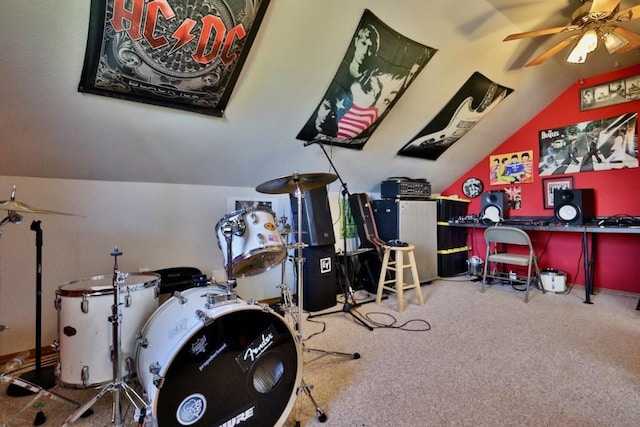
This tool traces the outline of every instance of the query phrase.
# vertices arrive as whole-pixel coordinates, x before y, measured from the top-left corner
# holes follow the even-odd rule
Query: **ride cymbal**
[[[268,194],[273,194],[294,193],[297,188],[298,188],[302,191],[310,190],[325,186],[338,178],[335,174],[325,173],[311,173],[301,174],[295,173],[292,175],[275,179],[262,183],[256,187],[256,191]]]

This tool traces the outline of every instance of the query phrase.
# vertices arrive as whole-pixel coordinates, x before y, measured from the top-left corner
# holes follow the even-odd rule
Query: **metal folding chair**
[[[540,272],[536,256],[528,234],[519,228],[507,226],[494,226],[486,229],[484,235],[487,247],[486,254],[481,291],[484,292],[487,283],[487,279],[492,279],[507,280],[513,282],[526,284],[525,295],[524,301],[528,303],[530,283],[535,279],[538,284],[540,280]],[[527,266],[527,277],[519,276],[513,277],[513,275],[503,271],[498,271],[498,264],[510,265]],[[532,271],[535,267],[534,275],[532,275]],[[544,294],[544,288],[539,286],[542,290]]]

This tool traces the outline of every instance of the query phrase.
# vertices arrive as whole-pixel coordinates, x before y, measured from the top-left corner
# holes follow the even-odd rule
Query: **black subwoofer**
[[[591,221],[595,218],[595,198],[593,189],[556,189],[554,192],[554,215],[557,220],[564,224],[577,225],[582,225]]]

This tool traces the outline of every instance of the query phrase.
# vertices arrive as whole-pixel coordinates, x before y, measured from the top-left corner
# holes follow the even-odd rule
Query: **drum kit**
[[[215,228],[218,245],[223,252],[227,282],[174,292],[168,300],[159,305],[160,274],[154,273],[122,273],[118,267],[118,257],[122,255],[117,246],[111,254],[114,259],[113,276],[95,276],[62,284],[56,291],[55,305],[58,313],[58,358],[55,373],[57,385],[77,389],[100,388],[95,396],[82,405],[66,399],[77,407],[63,425],[68,425],[91,413],[90,408],[107,393],[112,393],[112,424],[124,425],[121,397],[127,398],[134,410],[133,417],[141,425],[148,419],[155,425],[275,425],[284,423],[298,395],[304,393],[313,403],[319,422],[328,419],[311,394],[312,386],[303,379],[303,352],[357,359],[361,355],[306,348],[303,336],[303,256],[302,229],[278,228],[273,211],[258,205],[236,211],[222,218]],[[282,264],[282,311],[278,312],[253,300],[245,301],[235,294],[236,278],[258,274]],[[260,184],[255,190],[266,194],[294,193],[301,213],[303,192],[326,185],[336,179],[336,175],[321,173],[295,174]],[[294,249],[297,268],[297,307],[285,280],[285,267],[289,249]],[[297,244],[284,244],[287,235],[297,233]],[[29,391],[35,392],[43,389],[27,382]],[[134,384],[140,386],[141,394],[133,388]],[[12,196],[12,207],[18,207]]]

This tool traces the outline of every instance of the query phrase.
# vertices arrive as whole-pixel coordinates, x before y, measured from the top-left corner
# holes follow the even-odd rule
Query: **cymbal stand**
[[[303,268],[304,259],[303,250],[307,245],[302,242],[302,227],[298,223],[297,234],[296,253],[297,275],[298,279],[297,284],[298,305],[297,310],[297,316],[291,311],[294,320],[297,333],[297,338],[302,347],[302,351],[305,352],[320,354],[318,358],[330,355],[354,359],[360,359],[359,353],[350,353],[334,352],[317,349],[307,348],[304,341],[303,328],[304,285]],[[319,422],[326,422],[327,416],[318,405],[311,393],[313,385],[306,382],[302,376],[301,383],[297,390],[297,394],[305,393],[315,407],[316,412]],[[296,179],[294,174],[294,180],[296,188],[294,193],[297,203],[297,211],[301,218],[302,208],[302,192],[299,185],[299,180]],[[284,294],[288,294],[289,290],[283,280],[282,288]],[[291,301],[290,294],[285,300]]]
[[[342,221],[342,251],[344,274],[344,283],[342,283],[342,287],[344,298],[344,303],[341,310],[334,311],[316,314],[308,317],[312,318],[343,312],[350,315],[359,323],[370,331],[375,329],[363,318],[358,314],[354,313],[352,309],[360,305],[356,301],[355,295],[351,284],[350,264],[347,253],[347,220],[346,216],[348,199],[349,193],[346,182],[342,178],[338,172],[331,158],[328,154],[321,139],[312,141],[318,143],[341,184],[342,205],[341,209]]]
[[[120,287],[125,281],[127,274],[121,272],[118,268],[117,257],[123,254],[115,247],[114,251],[110,255],[114,257],[113,284],[114,302],[112,306],[112,315],[108,319],[112,325],[112,346],[113,380],[104,386],[94,397],[84,404],[75,412],[65,420],[64,426],[75,421],[108,392],[112,392],[112,424],[120,427],[124,426],[121,409],[121,393],[122,391],[130,402],[136,409],[135,415],[141,425],[147,414],[151,414],[149,404],[132,388],[122,379],[121,366],[121,331],[122,315],[120,311]]]

